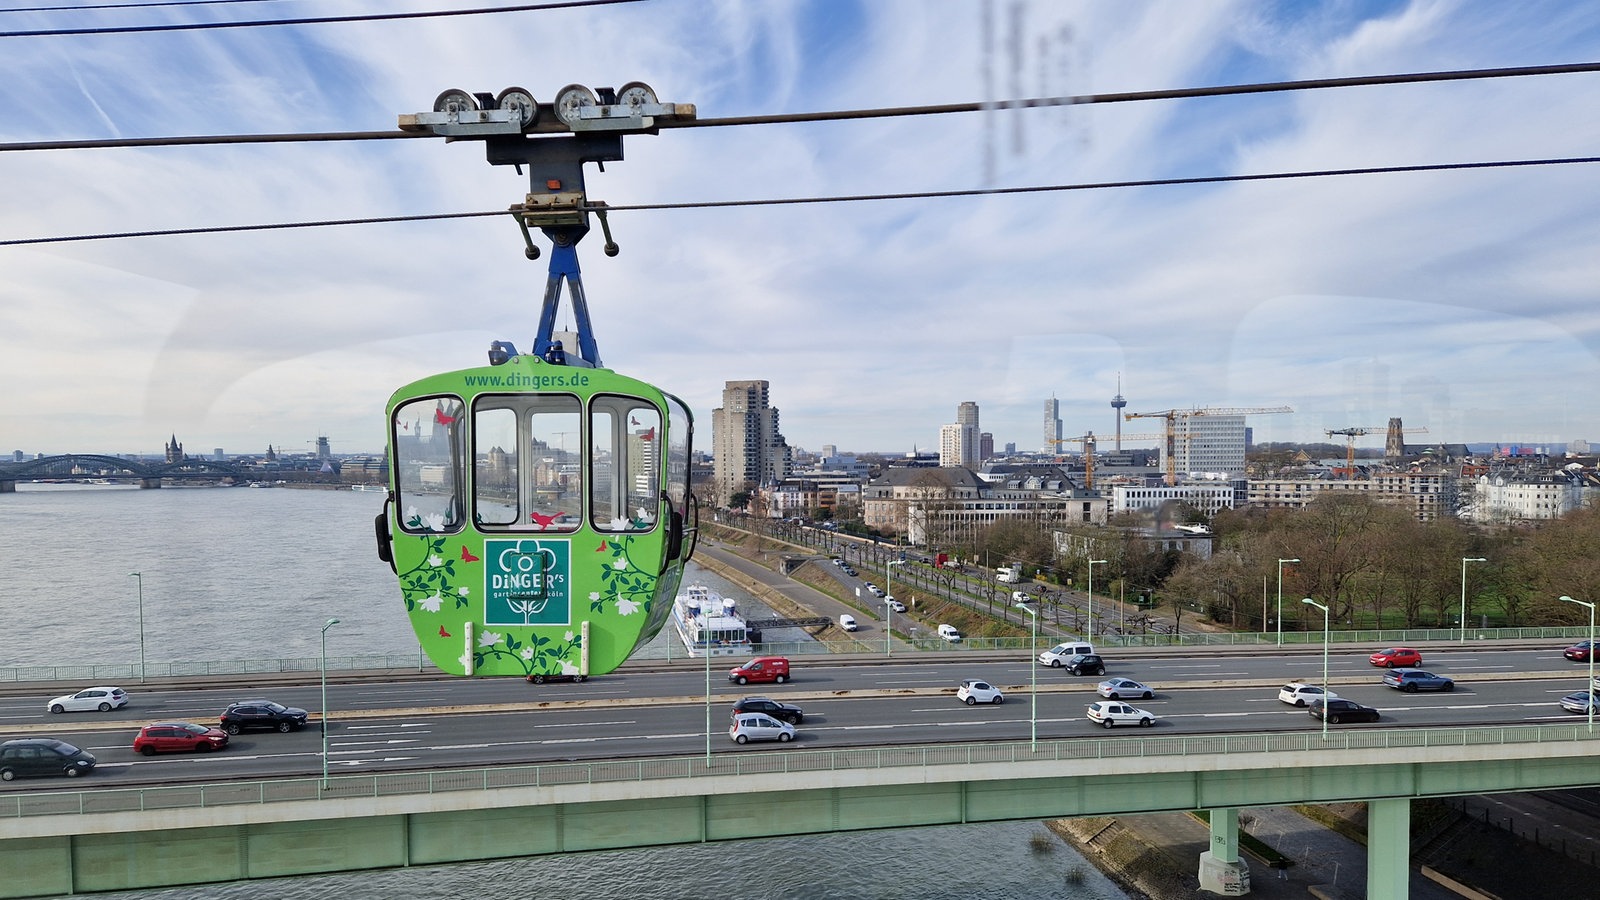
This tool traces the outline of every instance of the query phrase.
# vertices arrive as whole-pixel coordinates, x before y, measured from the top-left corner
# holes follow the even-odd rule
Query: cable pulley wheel
[[[521,127],[525,132],[536,122],[538,115],[538,104],[530,91],[519,87],[508,87],[501,91],[496,98],[496,108],[503,110],[512,110],[518,113]]]
[[[560,89],[553,104],[558,117],[570,127],[580,122],[582,109],[595,106],[597,102],[595,95],[587,86],[573,84]]]
[[[477,102],[469,92],[459,89],[452,88],[444,91],[436,98],[433,108],[435,112],[459,114],[461,112],[478,110]]]

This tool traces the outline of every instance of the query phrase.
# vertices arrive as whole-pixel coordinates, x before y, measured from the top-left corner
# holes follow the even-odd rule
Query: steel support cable
[[[324,17],[308,17],[288,19],[173,24],[0,32],[0,38],[126,34],[189,31],[237,28],[441,18],[599,6],[640,2],[644,0],[552,0],[552,2],[511,6],[403,13],[371,14]]]
[[[1600,62],[1557,65],[1368,76],[1070,96],[951,104],[682,120],[662,119],[655,126],[665,129],[804,123],[1054,107],[1229,96],[1363,86],[1378,86],[1600,72]],[[27,150],[96,149],[192,145],[374,140],[437,137],[429,133],[397,131],[170,137],[0,143],[0,152]]]
[[[105,10],[115,10],[160,7],[181,7],[219,5],[233,5],[245,3],[274,2],[281,2],[281,0],[151,0],[149,2],[113,3],[89,5],[68,5],[0,8],[0,13],[41,12],[71,12]]]
[[[1414,173],[1599,163],[1600,157],[1557,158],[1353,168],[1235,175],[1201,176],[1057,185],[815,197],[595,206],[583,207],[588,212],[648,211],[780,206],[897,200],[936,199],[1144,187],[1157,187],[1270,181],[1342,176]],[[229,233],[338,226],[495,217],[516,214],[511,210],[394,216],[92,234],[0,240],[0,246],[20,246],[143,237],[156,237]]]

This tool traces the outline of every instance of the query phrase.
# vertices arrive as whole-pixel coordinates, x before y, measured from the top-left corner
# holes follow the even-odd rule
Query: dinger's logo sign
[[[570,624],[570,540],[515,539],[485,539],[485,625],[503,627]]]

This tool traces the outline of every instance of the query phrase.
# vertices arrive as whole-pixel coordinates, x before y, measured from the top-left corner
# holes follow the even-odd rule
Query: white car
[[[851,614],[841,614],[839,617],[839,627],[843,630],[849,632],[853,632],[857,630],[858,626],[856,621]]]
[[[1073,641],[1060,644],[1039,654],[1038,661],[1054,668],[1062,667],[1073,655],[1091,655],[1095,653],[1093,646],[1085,641]]]
[[[1113,678],[1098,684],[1097,691],[1100,696],[1115,700],[1131,696],[1147,699],[1154,698],[1153,689],[1149,686],[1127,678]]]
[[[796,731],[793,725],[776,719],[763,713],[736,713],[729,729],[730,738],[740,745],[752,740],[776,740],[780,742],[788,742],[795,738]]]
[[[1149,712],[1117,701],[1098,701],[1087,707],[1087,719],[1108,728],[1119,724],[1136,725],[1144,727],[1151,727],[1156,720],[1156,716]]]
[[[1296,682],[1292,682],[1283,686],[1278,693],[1278,700],[1299,707],[1305,707],[1314,701],[1324,699],[1337,699],[1338,695],[1331,691],[1325,691],[1320,686]]]
[[[868,582],[865,586],[868,592],[875,596],[880,598],[885,596],[885,592],[880,588],[874,584]]]
[[[128,701],[127,694],[119,687],[102,686],[86,689],[75,694],[55,698],[46,705],[49,712],[57,714],[70,711],[107,711],[124,706]]]
[[[890,596],[886,596],[884,599],[885,604],[895,613],[904,613],[908,610],[905,604]]]
[[[1003,702],[1003,694],[999,689],[983,681],[975,680],[967,680],[962,683],[956,693],[957,698],[969,706],[981,703],[999,704]]]

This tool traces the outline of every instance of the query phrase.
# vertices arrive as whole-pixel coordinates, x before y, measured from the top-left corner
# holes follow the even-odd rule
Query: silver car
[[[1569,712],[1583,714],[1589,714],[1592,705],[1596,713],[1600,713],[1600,691],[1581,691],[1564,696],[1560,702],[1563,709]]]
[[[1125,697],[1138,697],[1144,699],[1150,699],[1154,697],[1153,689],[1149,686],[1131,679],[1123,678],[1113,678],[1098,684],[1097,691],[1100,696],[1115,700]]]
[[[737,713],[733,718],[729,731],[730,738],[740,745],[752,740],[776,740],[780,742],[787,742],[794,739],[796,732],[795,727],[789,723],[780,721],[763,713]]]

